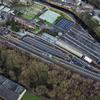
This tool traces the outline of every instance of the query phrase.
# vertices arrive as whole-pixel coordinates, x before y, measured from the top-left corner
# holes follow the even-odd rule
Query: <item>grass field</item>
[[[22,17],[28,20],[32,20],[35,16],[35,14],[31,12],[27,12],[27,13],[22,15]]]
[[[24,12],[22,16],[24,18],[28,20],[32,20],[40,11],[39,11],[35,8],[34,7],[34,6],[27,8]]]
[[[41,100],[38,96],[34,96],[30,93],[32,92],[27,91],[21,100]]]
[[[33,31],[33,32],[37,34],[37,33],[41,31],[41,30],[37,25]]]
[[[32,20],[37,14],[43,10],[44,6],[42,5],[37,4],[39,3],[35,3],[29,7],[25,7],[27,8],[23,9],[23,13],[22,17],[28,20]]]

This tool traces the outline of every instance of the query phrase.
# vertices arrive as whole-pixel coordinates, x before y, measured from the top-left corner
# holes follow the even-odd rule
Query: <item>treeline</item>
[[[90,14],[88,10],[86,11],[81,13],[79,16],[82,20],[90,29],[88,29],[93,31],[95,32],[90,32],[93,36],[94,34],[94,38],[95,36],[100,43],[100,25],[99,21],[93,18],[93,15]],[[100,0],[84,0],[82,1],[87,1],[91,4],[97,7],[98,8],[100,8]],[[99,15],[98,14],[98,16],[99,16]]]
[[[91,15],[87,12],[84,12],[80,14],[80,17],[85,24],[92,30],[96,33],[92,34],[100,39],[100,26],[98,21],[94,20],[93,19]]]
[[[99,8],[100,8],[100,0],[88,0],[89,2]]]
[[[79,75],[68,70],[63,69],[61,66],[54,65],[48,65],[48,64],[41,61],[42,60],[35,59],[30,56],[25,55],[23,52],[19,52],[18,50],[10,48],[1,44],[0,45],[0,73],[2,73],[14,80],[26,86],[31,88],[33,92],[33,94],[45,97],[48,98],[45,100],[100,100],[100,82],[97,82],[90,79],[85,78]]]

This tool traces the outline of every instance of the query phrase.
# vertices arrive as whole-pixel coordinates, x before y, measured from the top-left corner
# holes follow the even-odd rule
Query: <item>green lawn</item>
[[[38,96],[34,96],[30,93],[32,92],[27,91],[21,100],[41,100]]]
[[[28,20],[32,20],[35,16],[35,14],[33,13],[26,13],[28,14],[23,14],[22,17]]]
[[[36,10],[36,8],[30,7],[31,8],[27,8],[24,12],[22,16],[24,18],[28,20],[32,20],[38,13],[39,11]]]
[[[37,34],[38,33],[42,30],[37,26],[32,30],[32,32]]]
[[[34,5],[34,7],[38,8],[36,9],[41,9],[42,10],[45,6],[42,4],[36,2],[32,5]]]
[[[32,20],[37,14],[43,10],[44,6],[38,4],[38,3],[34,3],[30,6],[22,9],[24,10],[22,11],[23,13],[22,17],[28,20]]]

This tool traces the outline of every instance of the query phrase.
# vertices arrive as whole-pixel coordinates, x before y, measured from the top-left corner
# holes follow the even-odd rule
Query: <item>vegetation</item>
[[[37,34],[38,33],[42,30],[41,29],[39,26],[35,26],[35,28],[31,31]]]
[[[99,8],[100,8],[100,0],[88,0],[89,2]]]
[[[20,30],[16,22],[12,21],[11,23],[11,27],[12,31],[18,32]]]
[[[28,20],[32,20],[34,18],[35,14],[31,12],[26,13],[28,14],[23,14],[22,17]]]
[[[34,96],[31,94],[32,93],[28,91],[28,93],[27,91],[21,100],[39,100],[41,99],[37,96]]]
[[[99,28],[100,30],[100,26],[98,22],[99,21],[94,20],[91,15],[87,12],[83,13],[80,15],[80,17],[84,22],[87,26],[93,30],[94,30],[94,31],[99,38],[100,38],[100,32]]]
[[[18,4],[13,8],[16,8],[16,10],[21,12],[22,13],[21,16],[26,19],[29,20],[31,20],[39,13],[44,9],[44,6],[34,2],[33,4],[26,6],[22,5],[24,6]]]
[[[20,31],[20,29],[17,23],[13,20],[12,21],[8,21],[6,22],[6,26],[10,26],[12,30],[12,31],[16,32]]]

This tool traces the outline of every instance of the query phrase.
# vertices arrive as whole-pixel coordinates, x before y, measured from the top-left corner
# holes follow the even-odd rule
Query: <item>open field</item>
[[[40,13],[44,8],[45,7],[36,3],[35,3],[29,7],[24,8],[26,9],[23,8],[23,12],[22,17],[28,20],[32,20],[38,13]]]
[[[41,99],[37,96],[34,96],[31,94],[32,93],[28,91],[28,93],[27,91],[21,100],[39,100]]]

